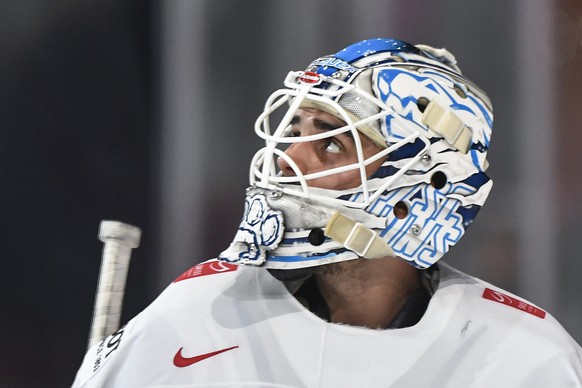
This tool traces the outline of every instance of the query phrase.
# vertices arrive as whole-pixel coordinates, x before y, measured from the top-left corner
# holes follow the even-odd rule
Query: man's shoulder
[[[467,274],[446,264],[441,264],[439,269],[440,275],[439,291],[445,291],[451,288],[450,292],[458,294],[461,302],[469,306],[475,306],[475,308],[469,308],[469,311],[474,311],[485,315],[515,317],[522,319],[530,320],[533,322],[552,321],[553,317],[545,310],[526,299],[476,277]]]
[[[490,326],[495,326],[497,330],[511,332],[515,338],[536,340],[540,345],[545,343],[550,347],[557,347],[567,344],[575,343],[572,338],[558,321],[547,310],[524,298],[476,277],[467,274],[448,265],[440,265],[440,282],[438,290],[446,294],[448,292],[458,296],[458,310],[467,315],[487,323]]]
[[[246,270],[238,265],[223,262],[216,259],[211,259],[199,263],[186,270],[172,281],[144,311],[163,309],[161,310],[174,309],[180,307],[186,307],[186,305],[207,304],[224,292],[231,285],[235,282],[239,272]]]
[[[160,369],[156,364],[156,353],[169,354],[165,357],[171,362],[171,358],[182,345],[192,336],[205,338],[207,335],[205,323],[213,314],[212,306],[229,287],[234,283],[239,271],[244,272],[238,266],[218,261],[213,259],[197,264],[179,276],[146,308],[117,331],[89,350],[86,354],[82,365],[77,374],[74,386],[107,386],[111,379],[122,378],[128,381],[139,381],[133,371],[145,368]],[[118,372],[123,368],[123,373]]]
[[[198,278],[212,279],[212,281],[218,283],[226,279],[224,276],[212,276],[214,275],[227,274],[238,270],[240,266],[228,263],[215,259],[211,259],[195,265],[187,270],[175,279],[172,284],[188,281]]]

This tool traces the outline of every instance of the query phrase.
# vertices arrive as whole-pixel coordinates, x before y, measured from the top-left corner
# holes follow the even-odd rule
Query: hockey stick
[[[104,220],[100,224],[98,237],[104,244],[99,277],[88,344],[88,349],[117,330],[119,326],[126,280],[131,256],[131,249],[138,247],[142,231],[138,228],[121,222]]]

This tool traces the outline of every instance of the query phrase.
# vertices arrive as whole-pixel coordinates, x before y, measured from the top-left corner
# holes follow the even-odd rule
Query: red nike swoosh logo
[[[238,346],[234,346],[228,348],[192,357],[184,357],[182,354],[183,347],[179,349],[174,357],[173,361],[175,366],[182,368],[182,367],[186,367],[201,361],[217,355],[233,349],[238,348]]]

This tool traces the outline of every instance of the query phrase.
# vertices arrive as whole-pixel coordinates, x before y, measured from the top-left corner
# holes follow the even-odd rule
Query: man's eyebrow
[[[315,127],[318,129],[326,131],[330,131],[344,126],[346,124],[335,124],[319,119],[314,119],[313,122]]]
[[[321,119],[313,119],[313,123],[316,128],[323,131],[329,131],[337,129],[346,125],[343,122],[339,124],[335,124]],[[297,114],[292,119],[290,123],[292,125],[297,125],[300,123],[301,119]],[[348,131],[343,134],[353,138],[352,133]]]

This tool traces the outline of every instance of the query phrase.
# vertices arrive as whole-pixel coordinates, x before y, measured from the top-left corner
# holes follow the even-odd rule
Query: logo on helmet
[[[315,72],[309,71],[305,71],[302,76],[299,77],[300,81],[304,83],[311,84],[318,84],[321,82],[321,78],[319,74]]]

